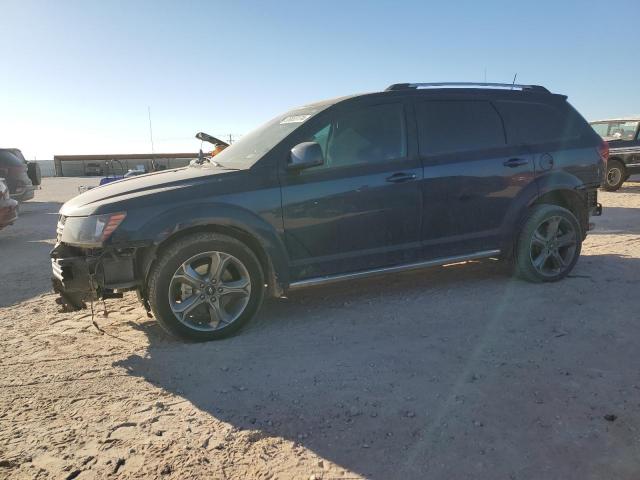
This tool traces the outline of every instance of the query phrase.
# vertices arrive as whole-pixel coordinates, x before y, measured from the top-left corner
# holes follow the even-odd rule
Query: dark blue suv
[[[168,332],[184,338],[207,340],[224,337],[238,330],[255,315],[265,295],[280,296],[293,289],[380,274],[487,257],[510,259],[518,276],[534,282],[555,281],[567,275],[575,265],[590,224],[588,216],[602,213],[596,198],[606,163],[607,145],[563,97],[538,85],[458,84],[396,84],[381,92],[340,98],[308,105],[280,115],[212,158],[201,157],[189,167],[143,175],[90,190],[66,203],[59,212],[58,243],[52,251],[53,283],[61,304],[70,309],[84,308],[86,301],[121,296],[123,291],[136,289],[142,302]]]

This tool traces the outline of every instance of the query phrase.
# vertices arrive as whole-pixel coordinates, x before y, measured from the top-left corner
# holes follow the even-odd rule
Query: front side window
[[[592,124],[592,126],[597,133],[606,141],[621,140],[631,141],[635,139],[635,136],[638,129],[639,121],[610,121],[608,122],[600,122]]]
[[[485,101],[447,100],[434,100],[417,104],[416,109],[418,123],[420,151],[428,155],[434,155],[479,150],[505,146],[505,136],[500,117],[490,103]]]
[[[309,170],[315,170],[325,168],[334,168],[364,164],[379,163],[406,157],[407,151],[406,131],[404,111],[402,104],[382,104],[363,107],[353,111],[337,113],[331,120],[306,140],[319,143],[324,154],[325,164]]]

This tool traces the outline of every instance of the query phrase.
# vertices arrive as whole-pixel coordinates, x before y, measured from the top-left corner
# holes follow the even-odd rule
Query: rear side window
[[[544,143],[571,140],[580,138],[584,129],[584,121],[566,105],[558,106],[533,102],[505,101],[495,101],[495,105],[503,118],[507,135],[508,143],[514,145]]]
[[[494,107],[487,101],[480,101],[452,100],[450,101],[429,101],[416,104],[416,110],[419,133],[419,140],[421,152],[429,155],[489,149],[504,146],[506,142],[502,122]]]

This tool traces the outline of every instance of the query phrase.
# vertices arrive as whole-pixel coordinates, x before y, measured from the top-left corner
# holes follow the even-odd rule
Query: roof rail
[[[438,82],[434,83],[403,83],[393,84],[387,87],[385,91],[389,91],[406,90],[410,89],[415,90],[421,88],[478,88],[516,90],[529,90],[544,93],[552,93],[546,88],[539,85],[528,85],[504,83],[462,82]]]

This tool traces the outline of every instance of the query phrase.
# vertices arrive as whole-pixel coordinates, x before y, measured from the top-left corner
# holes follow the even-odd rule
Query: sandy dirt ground
[[[0,233],[0,478],[91,478],[350,479],[640,479],[640,181],[628,182],[619,193],[600,193],[605,212],[583,246],[583,255],[570,278],[556,284],[534,285],[513,279],[503,264],[493,261],[474,262],[302,291],[287,299],[269,300],[256,320],[237,337],[209,344],[185,344],[167,337],[132,296],[95,305],[96,329],[89,313],[59,314],[49,287],[49,250],[53,241],[57,208],[88,179],[47,179],[34,200],[23,205],[19,222]]]

